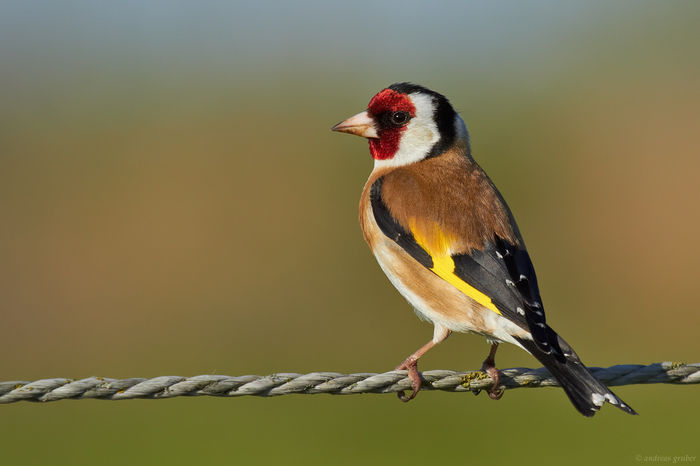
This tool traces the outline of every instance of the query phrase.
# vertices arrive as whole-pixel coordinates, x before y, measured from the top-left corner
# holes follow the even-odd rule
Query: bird
[[[412,393],[398,392],[399,399],[410,402],[422,387],[417,361],[429,350],[446,339],[452,332],[471,333],[485,336],[491,347],[481,369],[494,381],[487,394],[494,400],[500,399],[504,389],[499,386],[500,374],[494,362],[499,343],[511,343],[525,350],[542,363],[557,380],[576,409],[585,416],[591,417],[607,402],[630,414],[638,414],[594,376],[571,347],[547,323],[534,268],[513,214],[495,185],[473,158],[469,134],[463,120],[445,96],[418,84],[400,81],[374,94],[365,110],[333,126],[331,130],[367,138],[374,165],[360,197],[359,219],[364,238],[386,276],[413,308],[418,317],[433,324],[433,338],[405,359],[395,370],[406,370],[411,383]]]

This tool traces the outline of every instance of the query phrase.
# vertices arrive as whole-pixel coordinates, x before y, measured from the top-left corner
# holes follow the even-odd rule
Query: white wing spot
[[[525,314],[524,310],[520,307],[517,307],[517,313],[524,316]]]
[[[598,393],[593,393],[592,396],[592,402],[597,406],[602,406],[605,400],[604,396]]]

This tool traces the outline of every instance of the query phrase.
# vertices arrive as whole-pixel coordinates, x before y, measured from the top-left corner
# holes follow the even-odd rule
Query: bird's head
[[[334,126],[331,130],[362,136],[369,140],[370,153],[375,160],[375,165],[401,166],[439,155],[459,141],[463,141],[468,147],[468,133],[462,120],[445,97],[438,93],[421,86],[409,83],[396,83],[376,94],[370,101],[366,111],[360,113]]]

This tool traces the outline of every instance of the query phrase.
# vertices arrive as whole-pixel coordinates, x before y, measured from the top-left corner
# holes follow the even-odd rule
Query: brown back
[[[406,230],[423,239],[430,251],[454,254],[469,252],[473,249],[481,249],[496,235],[516,245],[520,245],[519,234],[515,230],[508,210],[494,186],[480,167],[457,147],[441,155],[403,167],[398,167],[384,174],[382,186],[382,199],[392,215]]]

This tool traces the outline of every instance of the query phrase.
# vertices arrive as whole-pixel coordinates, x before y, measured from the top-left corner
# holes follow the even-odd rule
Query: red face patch
[[[405,112],[409,114],[411,118],[415,116],[415,107],[408,96],[390,89],[384,89],[374,96],[371,100],[366,111],[375,119],[379,139],[369,139],[370,153],[374,159],[383,160],[392,158],[398,150],[402,133],[406,130],[406,126],[395,127],[390,125],[383,124],[383,120],[382,115],[390,115],[395,112]]]

